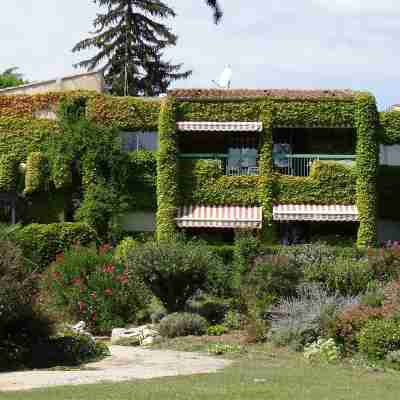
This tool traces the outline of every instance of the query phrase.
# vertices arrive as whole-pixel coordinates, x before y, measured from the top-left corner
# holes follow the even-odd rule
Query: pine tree
[[[94,22],[95,31],[92,37],[81,41],[73,48],[73,52],[94,48],[99,50],[95,56],[81,62],[76,65],[91,70],[103,64],[106,75],[106,82],[110,84],[112,93],[120,95],[153,95],[159,93],[160,88],[167,88],[172,80],[187,78],[192,71],[180,72],[181,64],[172,64],[161,60],[162,50],[176,44],[177,38],[170,29],[154,19],[162,19],[175,16],[174,11],[169,7],[159,0],[95,0],[100,6],[107,7],[107,13],[98,14]],[[159,71],[153,71],[156,66],[160,67]]]

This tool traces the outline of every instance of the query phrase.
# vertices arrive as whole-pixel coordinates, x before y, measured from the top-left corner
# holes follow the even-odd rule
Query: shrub
[[[378,250],[369,249],[368,258],[371,269],[375,278],[380,281],[386,282],[400,278],[400,246],[394,246],[389,248],[382,248]]]
[[[343,348],[346,353],[351,353],[357,351],[357,335],[366,324],[371,320],[375,320],[382,319],[385,315],[385,309],[356,304],[355,305],[351,305],[345,308],[338,314],[334,324],[333,325],[330,334]]]
[[[208,351],[210,354],[217,355],[222,355],[228,353],[239,353],[243,351],[244,350],[242,346],[238,345],[221,343],[214,343],[209,346]]]
[[[268,294],[278,297],[285,296],[293,296],[300,281],[303,275],[298,263],[287,257],[270,255],[257,260],[255,265],[245,278],[246,284],[254,289],[259,298]]]
[[[400,309],[400,280],[395,280],[393,281],[388,283],[384,288],[383,294],[384,298],[384,304],[387,306],[392,306],[393,308]]]
[[[0,240],[0,371],[10,369],[18,368],[26,366],[29,360],[33,346],[41,341],[46,341],[51,334],[53,325],[51,320],[40,311],[36,303],[37,297],[37,280],[35,275],[24,272],[22,252],[11,242]]]
[[[387,361],[392,364],[396,364],[395,365],[397,369],[400,365],[400,350],[395,350],[397,351],[391,351],[387,353],[386,357],[386,361]]]
[[[251,232],[243,231],[245,232],[238,232],[236,239],[235,237],[234,254],[234,259],[235,269],[240,273],[248,271],[253,261],[257,256],[259,252],[261,243],[257,238],[253,236]]]
[[[271,337],[274,342],[279,345],[287,345],[294,344],[300,349],[305,345],[316,341],[319,336],[326,333],[327,327],[330,323],[330,320],[327,321],[327,314],[333,315],[344,306],[357,303],[358,299],[354,297],[343,297],[339,295],[330,295],[322,286],[315,284],[306,284],[297,287],[297,297],[286,298],[282,298],[277,305],[270,308],[269,312],[271,320]]]
[[[244,316],[239,312],[235,310],[229,310],[226,314],[223,321],[223,325],[227,327],[228,329],[237,330],[241,329],[243,325],[244,320]]]
[[[382,287],[378,285],[370,285],[370,286],[367,290],[361,297],[360,303],[367,306],[374,307],[382,307],[384,303],[385,299],[385,296],[384,291]]]
[[[219,257],[221,258],[225,266],[230,265],[233,263],[235,247],[231,245],[207,245],[208,249],[213,252]]]
[[[340,257],[333,260],[322,261],[304,267],[304,272],[306,281],[311,282],[318,282],[324,284],[333,293],[339,293],[345,296],[350,295],[357,295],[365,291],[365,289],[373,279],[373,274],[367,261],[358,260],[354,260],[347,258]]]
[[[211,325],[213,326],[209,326],[207,330],[207,334],[211,336],[220,336],[228,332],[228,330],[226,326],[222,325]]]
[[[335,343],[334,339],[319,339],[319,340],[305,347],[304,352],[304,357],[311,362],[315,361],[319,361],[331,363],[336,361],[340,358],[340,353],[339,349]]]
[[[198,336],[204,335],[207,331],[207,327],[208,325],[206,319],[200,316],[195,314],[185,313],[174,313],[165,317],[160,321],[159,328],[159,332],[161,336],[170,338],[193,335]]]
[[[37,224],[31,224],[19,229],[12,233],[11,237],[21,248],[25,257],[29,259],[43,271],[51,262],[55,260],[56,255],[71,247],[71,245],[78,243],[85,245],[98,242],[98,238],[96,232],[87,225],[79,223],[62,223],[58,224],[49,224],[45,225]]]
[[[137,241],[130,237],[126,237],[120,242],[116,248],[114,253],[114,257],[117,261],[125,263],[127,259],[128,254],[131,249],[138,245]]]
[[[149,293],[139,278],[128,274],[125,265],[113,262],[112,255],[109,251],[102,249],[98,252],[96,248],[86,248],[77,246],[58,256],[57,260],[50,267],[44,276],[44,287],[47,291],[49,302],[60,311],[65,310],[72,319],[85,321],[92,330],[97,333],[107,333],[115,326],[123,326],[136,320],[138,312],[144,308],[150,300]]]
[[[171,242],[162,242],[160,243],[150,242],[141,246],[137,246],[131,249],[128,254],[128,275],[136,279],[140,278],[152,292],[157,297],[158,297],[169,313],[183,310],[187,301],[199,290],[207,287],[209,275],[209,271],[213,269],[222,270],[223,268],[221,260],[203,246],[193,243]]]
[[[48,341],[33,347],[30,368],[46,368],[58,366],[77,366],[86,363],[98,360],[110,354],[106,345],[100,342],[96,342],[89,335],[79,334],[71,331],[65,333],[61,336],[52,338]]]
[[[358,345],[361,352],[371,359],[383,359],[390,352],[400,350],[400,325],[399,321],[391,320],[372,320],[367,322],[360,332],[357,336]]]
[[[224,320],[225,316],[229,309],[229,304],[226,300],[222,299],[202,293],[195,296],[187,302],[186,309],[187,312],[201,315],[211,324],[219,324]]]

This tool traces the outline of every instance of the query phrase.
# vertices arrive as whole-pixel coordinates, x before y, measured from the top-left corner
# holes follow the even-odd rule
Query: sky
[[[280,88],[313,89],[320,88],[366,90],[375,94],[380,109],[386,109],[389,105],[400,102],[400,92],[397,85],[399,73],[400,0],[219,0],[225,14],[219,26],[214,24],[211,11],[205,4],[205,0],[163,0],[176,10],[177,17],[166,21],[179,37],[177,45],[166,53],[166,58],[193,70],[193,76],[185,81],[176,82],[175,87],[213,88],[212,79],[217,81],[226,64],[233,66],[232,88]],[[16,65],[29,81],[56,78],[84,71],[74,69],[73,64],[89,56],[90,52],[72,53],[71,49],[80,40],[86,37],[92,29],[92,22],[99,10],[92,0],[19,0],[2,4],[0,19],[0,71]]]

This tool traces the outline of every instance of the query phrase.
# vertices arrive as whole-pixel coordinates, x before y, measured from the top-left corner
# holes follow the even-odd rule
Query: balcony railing
[[[193,160],[215,160],[219,161],[219,165],[224,175],[231,176],[257,176],[259,172],[257,166],[236,166],[238,167],[229,166],[228,159],[228,155],[221,153],[182,153],[178,156],[180,159]]]
[[[293,176],[310,176],[310,171],[314,162],[319,160],[334,161],[345,164],[350,165],[355,161],[356,155],[339,155],[317,154],[286,154],[278,157],[274,157],[274,168],[281,173],[286,175]]]

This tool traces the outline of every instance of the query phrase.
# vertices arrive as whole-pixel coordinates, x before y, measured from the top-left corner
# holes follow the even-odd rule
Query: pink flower
[[[76,277],[72,279],[72,283],[75,285],[80,285],[81,283],[81,279],[80,277]]]
[[[113,294],[113,290],[110,288],[108,288],[104,290],[104,294],[108,296],[111,296]]]
[[[106,273],[113,273],[115,270],[115,266],[114,266],[110,264],[108,265],[106,265],[104,266],[102,271]]]
[[[78,304],[80,312],[84,311],[85,307],[85,303],[82,301],[81,300]]]

